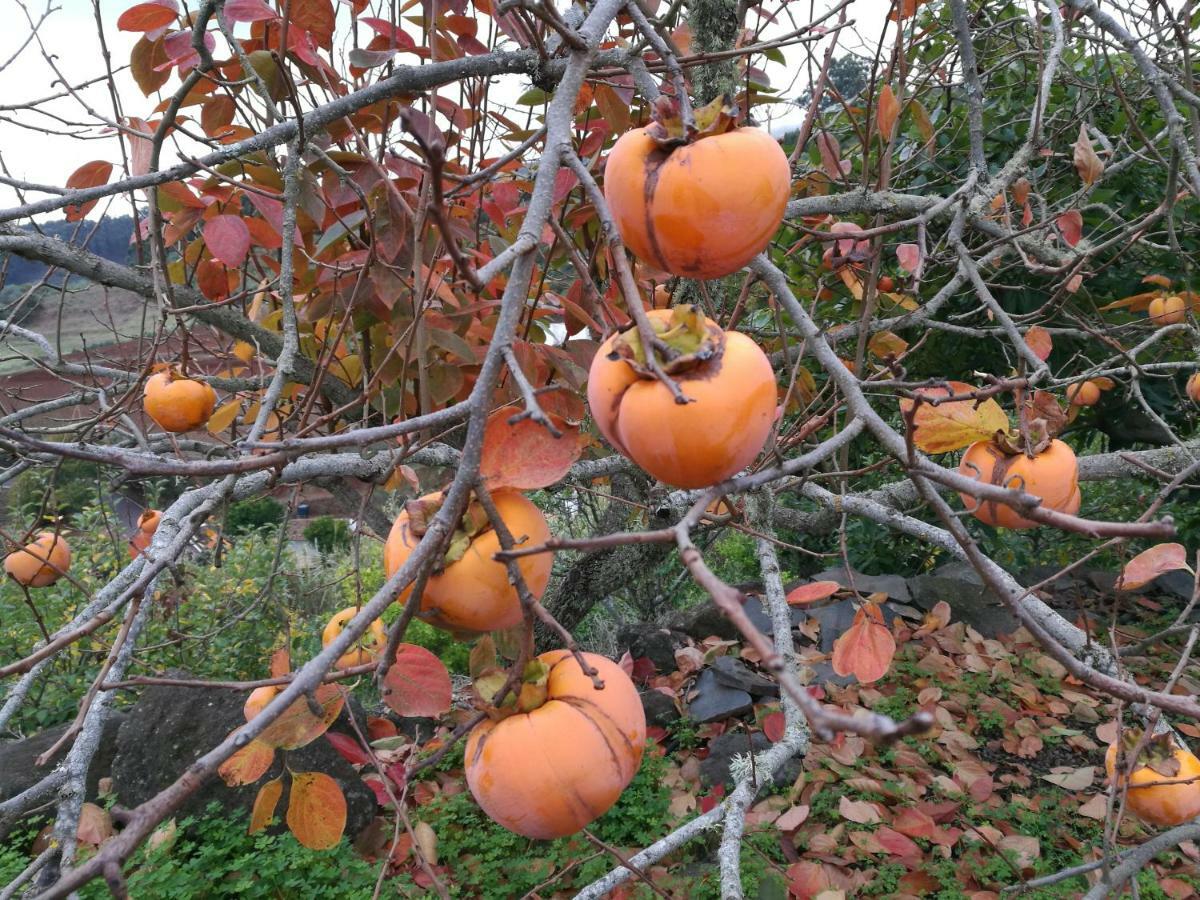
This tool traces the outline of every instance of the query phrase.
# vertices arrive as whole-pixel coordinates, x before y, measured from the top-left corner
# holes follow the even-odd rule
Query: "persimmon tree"
[[[98,107],[64,78],[56,88],[98,141],[59,187],[0,176],[17,200],[0,214],[0,252],[143,298],[152,329],[121,357],[66,352],[59,336],[23,327],[18,297],[0,331],[37,349],[32,362],[58,385],[48,400],[8,389],[0,420],[1,482],[72,459],[96,463],[113,482],[176,475],[188,488],[134,531],[130,563],[0,672],[8,680],[0,725],[9,722],[53,660],[90,635],[110,646],[65,738],[66,757],[36,785],[0,805],[5,821],[52,800],[55,843],[26,874],[49,899],[101,876],[121,896],[128,856],[208,778],[255,783],[276,754],[318,737],[342,708],[347,679],[371,678],[398,713],[437,714],[450,704],[444,670],[403,639],[415,615],[472,642],[475,713],[448,738],[499,747],[483,806],[507,826],[537,836],[561,833],[609,806],[640,760],[639,731],[616,666],[590,659],[570,634],[597,603],[646,572],[687,571],[783,689],[784,732],[722,802],[615,868],[581,895],[599,897],[715,824],[724,894],[741,896],[739,841],[765,772],[842,732],[884,742],[933,726],[928,709],[901,720],[819,702],[797,675],[789,615],[838,591],[826,582],[785,590],[779,557],[799,543],[849,559],[849,541],[900,536],[967,563],[1071,677],[1122,704],[1124,730],[1142,729],[1113,770],[1113,819],[1153,771],[1182,791],[1199,792],[1180,772],[1169,723],[1200,716],[1196,700],[1127,670],[1113,634],[1067,619],[1044,600],[1053,578],[1024,586],[996,560],[997,529],[1075,541],[1066,571],[1114,549],[1130,556],[1126,588],[1187,565],[1197,548],[1174,543],[1173,503],[1200,470],[1188,379],[1198,368],[1195,278],[1200,131],[1192,6],[938,2],[829,6],[609,0],[562,7],[540,1],[153,0],[122,9],[114,28],[138,37],[128,61],[96,53],[112,104]],[[75,855],[87,777],[116,686],[164,679],[135,671],[139,637],[176,565],[226,504],[309,482],[330,485],[362,528],[387,545],[387,579],[329,627],[312,659],[264,661],[264,680],[206,685],[252,692],[245,723],[140,807],[86,860]],[[522,825],[521,745],[500,742],[507,718],[576,701],[589,690],[607,690],[606,747],[629,743],[589,811],[538,808],[536,824]],[[887,625],[874,597],[864,597],[832,656],[834,669],[868,683],[886,673],[899,640],[919,639],[946,622],[937,612],[916,633]],[[61,529],[36,519],[5,526],[10,589],[35,607],[38,586],[72,575]],[[761,632],[701,549],[725,528],[752,539],[775,634]],[[338,808],[325,775],[293,772],[287,823],[313,846],[331,846],[342,832],[313,811]],[[1199,832],[1167,815],[1170,831],[1118,859],[1113,829],[1095,896],[1116,892],[1154,854]],[[136,217],[133,264],[114,263],[88,250],[89,224],[126,204]],[[380,747],[378,783],[404,821],[406,775],[427,764]],[[1089,498],[1093,484],[1134,479],[1147,487],[1136,510]],[[845,97],[831,77],[853,53],[866,85]],[[33,99],[6,98],[5,115],[46,129]],[[45,236],[36,224],[58,212],[78,228],[70,242]],[[553,531],[523,493],[536,490],[566,511]],[[275,813],[283,785],[268,781],[253,812],[258,825]],[[1192,602],[1178,619],[1181,673],[1193,652]],[[783,107],[797,113],[787,135],[758,129]],[[392,603],[404,609],[385,636],[375,623]],[[127,64],[139,92],[117,92],[118,70]],[[486,759],[481,748],[467,766],[474,790]],[[465,571],[486,597],[463,603]],[[29,43],[52,66],[61,49]]]

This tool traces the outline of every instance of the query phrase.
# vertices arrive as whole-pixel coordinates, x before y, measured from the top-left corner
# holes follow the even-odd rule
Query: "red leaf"
[[[275,757],[274,747],[260,739],[253,739],[221,764],[218,770],[219,775],[228,786],[233,787],[250,784],[258,780],[270,769]]]
[[[799,586],[787,594],[786,600],[789,605],[802,605],[826,599],[842,589],[838,582],[830,581],[819,581]]]
[[[915,273],[919,270],[921,263],[921,255],[919,245],[912,243],[905,243],[897,246],[895,251],[900,267],[907,272],[911,273]]]
[[[380,776],[374,773],[371,773],[363,777],[363,782],[371,789],[375,796],[379,806],[389,808],[393,805],[393,801],[389,796],[383,780]]]
[[[284,9],[290,8],[290,23],[313,37],[318,45],[326,49],[330,49],[335,28],[335,13],[332,0],[292,0],[290,6]]]
[[[922,857],[922,852],[919,846],[908,837],[885,825],[880,827],[874,834],[877,841],[891,854],[898,857],[907,862],[919,862]]]
[[[268,20],[278,18],[278,14],[261,0],[226,0],[224,8],[226,17],[233,22],[251,22]]]
[[[239,268],[245,260],[250,248],[250,235],[249,230],[242,218],[235,215],[218,215],[205,225],[203,231],[204,241],[213,257],[231,268]]]
[[[656,674],[656,668],[654,662],[648,657],[643,656],[633,659],[632,666],[632,671],[629,673],[631,678],[636,681],[647,681]]]
[[[328,775],[318,772],[293,773],[286,822],[299,842],[309,849],[320,850],[330,849],[339,843],[346,825],[347,807],[344,795],[336,780]]]
[[[398,647],[395,660],[384,681],[383,699],[387,706],[401,716],[415,716],[438,717],[450,709],[452,690],[449,673],[437,656],[425,648],[410,644],[402,644]]]
[[[111,163],[97,160],[86,163],[75,170],[67,180],[66,187],[72,189],[80,189],[93,187],[106,184],[110,178],[113,167]],[[98,202],[98,198],[86,202],[80,206],[68,205],[65,209],[65,217],[68,222],[80,221]]]
[[[563,436],[556,438],[543,426],[527,418],[510,425],[508,420],[517,413],[511,408],[496,410],[490,417],[485,430],[480,473],[487,480],[489,489],[494,490],[500,487],[511,487],[523,490],[531,490],[549,486],[561,480],[582,452],[582,439],[578,426],[572,425],[553,413],[547,415]]]
[[[1052,337],[1049,332],[1040,326],[1035,325],[1028,329],[1024,337],[1026,343],[1037,357],[1044,361],[1049,357],[1053,347]]]
[[[762,728],[763,732],[770,741],[774,743],[782,739],[785,729],[785,719],[784,714],[780,711],[776,711],[767,715],[762,722]]]
[[[911,807],[899,810],[892,824],[895,830],[911,838],[932,839],[937,831],[936,825],[931,817],[926,813]]]
[[[282,791],[282,776],[263,784],[259,791],[253,804],[248,832],[252,834],[265,828],[274,816]]]
[[[399,733],[396,726],[390,719],[378,716],[372,716],[367,718],[367,730],[368,736],[372,741],[395,736]]]
[[[886,674],[896,650],[895,641],[891,633],[884,625],[869,619],[865,607],[859,609],[850,628],[836,640],[831,663],[837,674],[843,676],[853,674],[861,683],[869,683],[877,680]]]
[[[1121,590],[1132,590],[1142,587],[1165,572],[1182,569],[1189,569],[1186,551],[1183,545],[1176,543],[1164,543],[1153,546],[1134,557],[1125,566],[1117,586]]]
[[[717,806],[725,796],[725,788],[723,784],[715,786],[706,796],[698,798],[698,804],[701,813],[707,813]]]
[[[95,804],[89,802],[83,804],[80,813],[77,828],[77,839],[81,842],[97,846],[115,833],[112,820],[109,812]]]
[[[333,746],[336,751],[351,765],[364,765],[370,762],[370,757],[361,746],[358,740],[348,735],[335,732],[326,732],[325,737]]]
[[[1056,220],[1057,224],[1069,246],[1073,247],[1078,244],[1082,236],[1082,215],[1077,209],[1059,215]]]
[[[173,23],[177,16],[177,7],[174,0],[160,0],[160,2],[150,2],[140,3],[124,11],[117,21],[118,30],[133,32],[144,32],[157,30]]]

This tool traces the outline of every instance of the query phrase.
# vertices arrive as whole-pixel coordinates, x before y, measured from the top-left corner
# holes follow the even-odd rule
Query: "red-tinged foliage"
[[[1052,337],[1048,331],[1040,326],[1032,326],[1024,335],[1025,342],[1040,360],[1047,360],[1053,348]]]
[[[253,22],[271,20],[277,18],[279,14],[262,0],[226,0],[224,7],[224,14],[230,22]]]
[[[252,740],[222,763],[218,769],[218,774],[227,785],[234,787],[253,783],[263,776],[269,770],[275,759],[275,747],[259,738]]]
[[[367,720],[367,732],[369,739],[373,741],[396,736],[398,732],[396,725],[389,719],[378,716],[370,716]]]
[[[324,736],[333,746],[342,758],[352,765],[359,766],[367,764],[371,761],[369,755],[363,748],[357,738],[337,732],[326,732]]]
[[[175,22],[178,14],[178,7],[174,0],[154,0],[154,2],[146,2],[137,4],[124,11],[117,20],[118,30],[133,32],[145,32],[157,30]]]
[[[84,164],[77,169],[67,178],[66,187],[72,189],[80,189],[98,186],[105,184],[109,181],[113,168],[112,164],[106,161],[93,161]],[[66,221],[73,222],[83,219],[89,211],[96,206],[99,200],[92,200],[80,205],[68,205],[64,210]]]
[[[1123,590],[1133,590],[1143,587],[1159,576],[1169,571],[1189,568],[1186,549],[1181,543],[1164,543],[1153,546],[1142,552],[1126,563],[1119,581],[1119,588]]]
[[[862,684],[878,680],[886,674],[896,650],[896,644],[893,635],[883,623],[881,614],[875,604],[866,604],[857,611],[853,624],[835,643],[832,659],[833,669],[840,675],[854,675]]]
[[[520,490],[532,490],[549,486],[559,481],[579,458],[584,447],[579,427],[554,414],[547,415],[562,436],[556,437],[544,426],[528,418],[509,423],[519,410],[505,407],[492,414],[486,426],[480,471],[489,488],[511,487]]]
[[[382,693],[385,704],[399,715],[437,717],[448,711],[451,703],[452,688],[448,670],[436,655],[422,647],[410,644],[402,644],[398,647],[396,657],[386,676]]]
[[[842,589],[838,582],[830,581],[819,581],[799,586],[788,593],[786,597],[788,605],[802,605],[827,599]]]
[[[1077,210],[1072,210],[1057,217],[1056,223],[1066,243],[1072,247],[1076,246],[1082,238],[1082,232],[1083,222],[1081,213]]]
[[[785,715],[780,711],[776,711],[770,713],[762,719],[762,729],[764,733],[770,741],[776,742],[782,739],[785,729]]]
[[[347,808],[345,797],[336,780],[322,772],[299,772],[292,775],[286,820],[290,829],[300,843],[310,849],[322,851],[338,845],[346,826]]]
[[[203,230],[204,241],[213,257],[230,267],[236,268],[242,265],[250,249],[250,231],[240,216],[224,214],[215,217],[206,223]]]

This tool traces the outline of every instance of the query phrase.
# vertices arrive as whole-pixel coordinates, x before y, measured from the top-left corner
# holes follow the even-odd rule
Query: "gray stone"
[[[773,620],[765,606],[762,598],[758,596],[750,596],[744,602],[743,609],[754,626],[764,634],[770,636],[774,634],[774,627]]]
[[[711,663],[711,669],[717,681],[727,687],[743,690],[755,696],[778,696],[780,689],[777,683],[751,670],[741,659],[730,656],[720,656]]]
[[[729,767],[734,757],[760,753],[771,746],[770,740],[761,732],[748,733],[741,730],[721,735],[710,742],[707,756],[700,764],[700,779],[702,784],[709,787],[722,783],[731,788],[733,781]],[[803,765],[799,758],[793,757],[778,770],[772,780],[773,784],[778,787],[790,785],[799,777]]]
[[[1152,584],[1159,593],[1174,597],[1186,601],[1190,601],[1192,597],[1194,588],[1194,577],[1185,570],[1172,570],[1157,577]]]
[[[687,645],[687,633],[681,630],[671,629],[646,623],[635,623],[624,627],[619,630],[617,639],[619,656],[626,648],[634,659],[644,657],[650,659],[659,673],[667,674],[676,670],[675,650]]]
[[[914,605],[925,610],[930,610],[943,599],[951,608],[953,621],[961,621],[969,625],[985,637],[995,637],[1015,631],[1018,626],[1017,621],[1000,598],[984,586],[977,573],[966,564],[951,563],[936,569],[932,574],[913,576],[908,582]]]
[[[887,594],[889,598],[906,603],[911,600],[909,589],[904,578],[896,575],[869,575],[852,570],[847,571],[846,567],[835,567],[812,576],[811,581],[833,581],[847,589],[852,588],[861,594],[867,595],[880,592]]]
[[[806,664],[814,673],[811,684],[819,685],[832,684],[836,686],[846,686],[854,683],[858,680],[853,675],[839,676],[834,670],[830,661],[825,660]]]
[[[1110,571],[1095,569],[1085,570],[1084,575],[1085,580],[1092,589],[1100,593],[1107,595],[1114,593],[1118,574]]]
[[[20,794],[40,781],[65,757],[69,744],[44,766],[36,766],[36,758],[51,748],[70,726],[65,724],[38,733],[22,740],[0,742],[0,802]],[[118,733],[126,714],[118,710],[110,710],[103,726],[97,752],[89,769],[85,797],[90,800],[97,798],[99,779],[109,776],[116,751]],[[6,826],[0,822],[0,839],[8,832]]]
[[[681,717],[674,700],[658,690],[646,690],[639,693],[644,710],[647,726],[665,727]]]
[[[1082,578],[1074,573],[1059,576],[1062,567],[1050,565],[1038,565],[1029,568],[1020,573],[1017,579],[1023,586],[1031,586],[1045,582],[1050,579],[1049,583],[1043,585],[1042,589],[1056,595],[1062,595],[1066,594],[1079,595],[1082,591],[1084,584]]]
[[[677,611],[666,623],[670,628],[680,631],[698,641],[711,636],[715,636],[723,640],[737,639],[739,635],[737,629],[712,602],[706,600],[689,608]]]
[[[712,670],[706,668],[700,675],[692,689],[693,695],[687,705],[687,715],[699,724],[744,715],[752,710],[753,702],[751,695],[743,690],[730,688],[718,682]]]
[[[855,614],[855,608],[853,602],[847,599],[827,606],[816,607],[805,610],[806,614],[820,623],[819,640],[819,645],[822,652],[831,653],[836,639],[849,628],[853,621]]]
[[[224,740],[233,729],[245,722],[242,708],[246,695],[236,691],[171,686],[147,687],[120,728],[112,771],[115,792],[122,805],[132,807],[146,801],[175,781],[195,760]],[[376,812],[375,796],[355,771],[323,736],[304,747],[290,751],[277,751],[273,767],[256,783],[236,788],[227,787],[216,775],[206,782],[184,803],[179,815],[199,814],[214,800],[226,811],[249,811],[262,783],[281,774],[286,756],[287,767],[294,772],[320,771],[338,781],[347,802],[346,836],[351,839],[370,823]],[[284,815],[286,798],[279,805],[279,819]],[[189,677],[187,673],[172,672],[173,677]]]

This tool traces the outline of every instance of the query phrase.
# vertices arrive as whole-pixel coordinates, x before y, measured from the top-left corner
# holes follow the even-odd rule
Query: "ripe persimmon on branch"
[[[1,671],[0,729],[18,730],[55,667],[86,665],[54,768],[0,805],[0,827],[52,803],[51,845],[5,891],[63,898],[98,876],[123,897],[132,853],[211,778],[254,785],[282,755],[321,737],[367,679],[394,715],[444,717],[438,738],[424,747],[353,724],[393,818],[381,879],[407,837],[426,885],[445,888],[408,783],[465,744],[465,782],[484,812],[509,830],[538,840],[577,833],[615,804],[643,761],[648,729],[627,660],[616,664],[590,624],[620,604],[657,623],[686,595],[712,605],[738,633],[742,655],[778,685],[784,728],[741,769],[727,798],[631,856],[591,836],[616,866],[580,894],[597,897],[634,877],[655,886],[653,866],[711,824],[723,829],[716,857],[723,896],[740,897],[747,814],[767,780],[819,741],[916,739],[955,713],[933,701],[892,716],[824,694],[797,650],[793,616],[836,595],[853,611],[825,659],[836,676],[868,685],[888,673],[900,643],[933,642],[957,612],[950,596],[911,628],[852,577],[862,559],[964,561],[1077,687],[1104,698],[1124,728],[1110,755],[1108,825],[1099,858],[1061,876],[1099,872],[1092,894],[1114,893],[1173,840],[1189,840],[1200,799],[1181,722],[1200,717],[1200,703],[1176,690],[1196,647],[1191,604],[1152,636],[1128,643],[1118,627],[1122,597],[1186,563],[1196,549],[1183,504],[1200,468],[1197,249],[1200,120],[1189,9],[970,3],[966,0],[848,0],[816,9],[710,0],[426,4],[415,18],[377,0],[206,0],[194,10],[160,0],[92,9],[100,38],[87,69],[65,71],[48,9],[5,66],[51,71],[54,87],[0,106],[1,127],[36,132],[72,170],[57,176],[34,156],[3,156],[0,489],[25,499],[4,509],[5,603],[36,625]],[[353,523],[353,602],[329,609],[320,651],[301,659],[290,631],[257,670],[191,678],[168,673],[161,647],[198,645],[258,609],[223,606],[199,632],[149,639],[167,605],[223,563],[229,505],[276,494],[296,513],[302,488],[320,484]],[[89,776],[119,693],[152,685],[252,692],[237,728],[123,817],[123,827],[88,854],[77,852]],[[329,849],[346,830],[345,796],[325,773],[286,771],[260,785],[251,828],[281,813],[302,844]],[[54,480],[85,463],[106,492],[137,505],[108,569],[79,554],[88,534],[59,509]],[[1055,575],[1021,579],[1005,565],[1034,553],[1060,576],[1098,558],[1123,569],[1110,621],[1054,602]],[[470,644],[471,688],[454,712],[446,666],[411,638],[416,620]],[[749,541],[759,584],[735,584],[719,549],[729,540]],[[851,584],[788,590],[785,576],[839,562]],[[1118,820],[1124,814],[1175,829],[1128,853]],[[1176,656],[1167,679],[1135,670],[1136,654],[1151,646]],[[134,222],[118,253],[97,237],[124,210]],[[266,598],[287,566],[282,533],[258,594]],[[546,772],[522,769],[527,754],[549,748]],[[862,62],[861,81],[839,75],[844,59]],[[382,578],[363,560],[383,546]],[[772,628],[749,612],[756,592]],[[104,649],[78,662],[84,639]],[[908,548],[872,556],[868,543]]]

